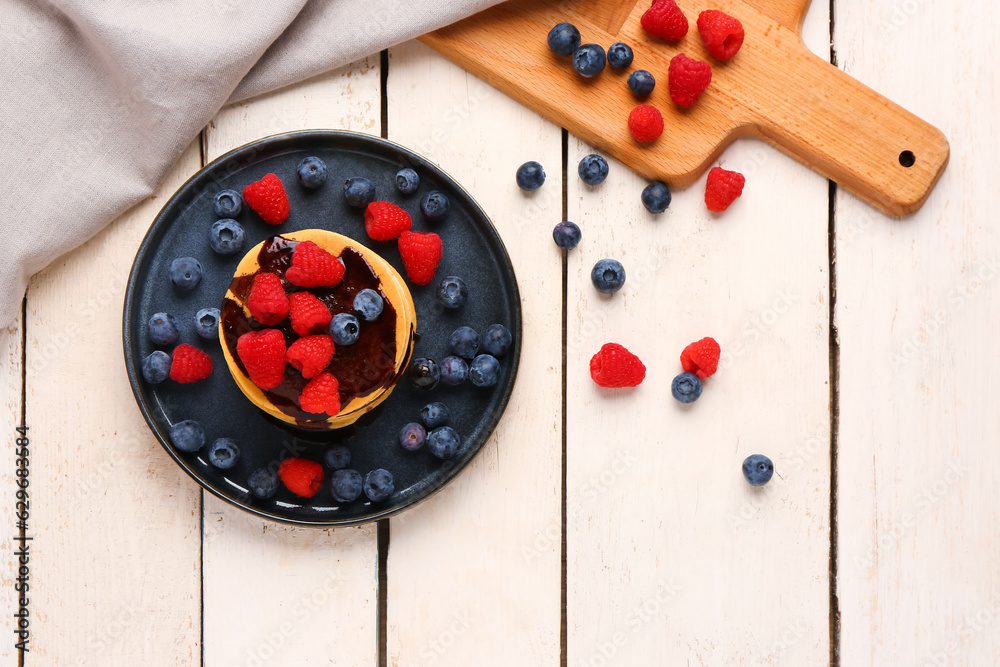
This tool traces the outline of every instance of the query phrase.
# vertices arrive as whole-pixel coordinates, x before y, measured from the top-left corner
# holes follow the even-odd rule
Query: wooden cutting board
[[[911,214],[923,204],[948,162],[950,148],[943,133],[810,52],[800,38],[800,27],[810,0],[677,0],[692,26],[679,44],[649,36],[640,26],[640,17],[650,5],[649,0],[632,1],[511,0],[420,39],[467,70],[649,178],[680,186],[694,182],[735,138],[749,134],[758,135],[891,215]],[[608,69],[591,80],[576,75],[568,57],[558,57],[548,49],[546,38],[551,27],[564,20],[577,25],[585,42],[597,43],[606,48],[620,40],[634,48],[635,60],[627,71]],[[636,143],[627,129],[627,115],[638,102],[626,85],[627,74],[637,69],[648,69],[658,81],[648,102],[663,111],[666,129],[658,140],[646,146]],[[731,61],[719,62],[706,53],[695,25],[700,11],[717,8],[741,20],[747,36],[740,51]],[[669,60],[679,52],[712,63],[713,81],[701,99],[689,110],[671,103],[667,82]]]

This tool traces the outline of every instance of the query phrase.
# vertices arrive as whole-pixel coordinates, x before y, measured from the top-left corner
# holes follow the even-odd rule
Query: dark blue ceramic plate
[[[153,223],[139,249],[128,282],[124,310],[124,346],[127,371],[140,411],[167,452],[206,490],[260,517],[301,525],[342,525],[376,520],[408,508],[443,487],[469,463],[490,436],[506,406],[514,384],[520,354],[521,312],[515,275],[502,241],[483,210],[456,181],[423,157],[390,142],[362,134],[319,130],[289,133],[261,139],[220,157],[196,174],[170,199]],[[461,309],[445,310],[436,303],[435,284],[410,287],[417,312],[419,340],[413,354],[438,360],[448,355],[448,337],[455,328],[466,324],[481,332],[494,322],[508,326],[515,340],[501,360],[500,382],[493,388],[439,386],[429,393],[420,393],[402,379],[388,400],[354,426],[328,433],[304,432],[265,415],[243,396],[229,373],[218,339],[203,340],[195,333],[194,314],[204,307],[220,307],[236,266],[245,252],[272,234],[316,227],[342,233],[373,249],[405,276],[396,244],[370,241],[365,233],[363,211],[347,206],[343,193],[344,181],[359,175],[374,183],[378,199],[390,200],[411,213],[414,231],[434,231],[442,237],[445,250],[435,278],[459,275],[469,287],[469,299]],[[311,499],[302,499],[282,487],[274,497],[262,501],[248,494],[247,479],[255,468],[275,468],[289,455],[323,462],[325,451],[337,443],[348,446],[352,468],[364,474],[380,467],[392,472],[396,491],[384,502],[372,503],[364,496],[349,504],[335,501],[329,490],[329,468],[322,490]],[[238,218],[248,234],[244,250],[228,257],[215,254],[207,244],[208,229],[215,220],[213,197],[221,189],[237,190],[271,172],[281,177],[289,196],[292,214],[278,228],[266,224],[246,206]],[[177,318],[181,341],[207,351],[215,367],[209,380],[183,386],[170,380],[152,386],[142,378],[141,361],[156,348],[146,331],[149,318],[162,310]],[[436,400],[448,406],[451,425],[463,439],[454,459],[441,461],[424,448],[410,453],[399,445],[398,432],[407,422],[418,421],[421,407]],[[170,424],[190,418],[203,424],[209,444],[219,437],[235,438],[242,453],[234,468],[222,471],[207,463],[207,446],[194,454],[180,451],[168,439]],[[188,256],[198,258],[205,274],[199,286],[189,293],[176,289],[166,276],[172,259]],[[328,164],[328,181],[316,191],[301,187],[295,171],[301,158],[316,155]],[[432,188],[444,192],[452,203],[447,218],[435,224],[425,219],[418,208],[421,197]],[[410,196],[399,195],[394,184],[395,173],[405,165],[420,174],[420,189]]]

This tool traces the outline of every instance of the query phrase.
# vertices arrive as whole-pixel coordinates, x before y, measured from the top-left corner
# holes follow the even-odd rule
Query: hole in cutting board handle
[[[916,157],[913,152],[908,150],[905,150],[899,154],[899,163],[905,168],[909,168],[913,166],[916,161]]]

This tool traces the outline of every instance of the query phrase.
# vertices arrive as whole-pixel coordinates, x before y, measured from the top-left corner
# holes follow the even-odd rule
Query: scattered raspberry
[[[646,32],[658,37],[674,41],[681,40],[688,32],[689,24],[687,19],[674,0],[654,0],[652,7],[641,16],[641,25]]]
[[[611,388],[638,386],[644,380],[646,369],[640,359],[621,345],[614,343],[606,343],[601,349],[591,360],[590,364],[591,376],[595,383],[602,387]]]
[[[281,332],[275,329],[268,329],[258,332],[249,332],[240,336],[237,342],[237,353],[252,382],[260,388],[266,390],[275,388],[283,380],[286,363],[285,355],[286,351],[284,338]]]
[[[326,414],[330,416],[334,416],[339,413],[341,407],[339,399],[338,382],[334,376],[326,371],[311,379],[303,389],[300,399],[300,406],[303,411],[316,414]]]
[[[311,241],[304,241],[297,245],[293,253],[291,265],[286,272],[286,278],[291,284],[302,287],[333,287],[341,281],[345,272],[345,267],[341,260]]]
[[[272,326],[279,323],[288,315],[290,307],[289,301],[279,277],[272,273],[261,273],[255,277],[247,303],[251,315],[260,323],[268,326]]]
[[[398,243],[400,252],[407,275],[413,283],[420,285],[426,285],[433,279],[437,266],[442,257],[443,249],[440,237],[434,233],[424,233],[405,231],[400,235]]]
[[[709,210],[715,212],[725,211],[742,193],[746,178],[738,172],[725,170],[720,167],[715,167],[708,173],[705,195],[705,201]]]
[[[403,232],[411,228],[411,220],[410,215],[397,206],[387,201],[376,201],[370,203],[365,210],[365,226],[368,234],[373,240],[385,241],[395,239]]]
[[[727,60],[736,55],[742,45],[745,35],[743,27],[740,21],[722,11],[714,10],[706,10],[701,13],[697,21],[698,30],[708,52],[714,57],[720,60]]]
[[[293,293],[288,297],[290,308],[290,320],[293,331],[300,336],[307,336],[325,331],[332,318],[332,314],[328,307],[321,302],[313,293],[303,291]]]
[[[632,110],[628,119],[628,127],[636,141],[643,142],[653,141],[662,135],[664,124],[662,115],[659,110],[650,105],[639,105]]]
[[[199,349],[187,344],[180,344],[173,350],[173,358],[170,368],[170,378],[179,383],[192,383],[205,379],[211,375],[213,367],[212,361],[208,354]]]
[[[680,355],[680,360],[684,371],[688,373],[694,373],[703,380],[711,376],[716,372],[721,352],[719,344],[712,337],[706,337],[687,346]]]
[[[321,490],[324,475],[322,465],[316,462],[300,458],[291,457],[284,460],[279,467],[278,475],[287,488],[300,497],[310,498]]]
[[[271,173],[264,176],[261,180],[246,186],[243,190],[243,198],[247,205],[261,217],[267,224],[276,225],[282,223],[287,219],[289,212],[289,202],[281,180],[275,174]]]
[[[304,378],[310,379],[318,375],[324,370],[331,360],[335,350],[334,341],[327,335],[310,335],[296,340],[286,351],[286,361],[299,370]]]
[[[712,76],[711,67],[708,63],[695,60],[683,54],[679,54],[671,60],[668,70],[670,95],[672,100],[677,104],[683,107],[691,107],[700,97],[711,81]]]

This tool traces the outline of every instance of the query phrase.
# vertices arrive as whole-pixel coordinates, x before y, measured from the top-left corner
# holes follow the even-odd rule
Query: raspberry
[[[259,332],[249,332],[240,336],[237,342],[237,353],[252,382],[260,388],[265,390],[272,389],[279,385],[283,379],[286,363],[285,356],[286,352],[285,341],[281,332],[275,329],[267,329]]]
[[[289,202],[281,180],[275,174],[271,173],[266,175],[260,180],[243,188],[243,198],[250,208],[254,211],[268,224],[275,225],[282,223],[287,219],[289,212]]]
[[[300,458],[291,457],[284,460],[279,467],[278,475],[287,488],[300,497],[310,498],[321,490],[324,475],[322,465],[316,462]]]
[[[671,60],[668,70],[670,97],[677,104],[684,107],[690,107],[697,101],[709,84],[712,78],[711,67],[708,63],[695,60],[683,54],[679,54]]]
[[[172,362],[170,368],[170,378],[179,383],[192,383],[205,379],[211,375],[213,367],[212,361],[208,354],[199,349],[187,344],[181,344],[174,349]]]
[[[703,380],[713,375],[717,369],[721,351],[718,343],[712,337],[707,337],[690,344],[681,352],[680,359],[683,370],[688,373],[694,373]]]
[[[650,105],[639,105],[633,109],[628,118],[628,127],[636,141],[643,142],[653,141],[662,135],[664,124],[663,117],[659,110]]]
[[[411,220],[410,215],[397,206],[387,201],[376,201],[369,204],[365,211],[365,226],[368,234],[373,240],[385,241],[395,239],[403,232],[411,228]]]
[[[324,370],[331,360],[335,350],[334,341],[328,335],[311,335],[296,340],[288,349],[286,353],[286,361],[299,370],[304,378],[310,379],[318,375]]]
[[[725,211],[735,199],[741,196],[745,182],[745,177],[738,172],[725,170],[720,167],[715,167],[709,171],[706,184],[705,201],[709,211],[718,212]]]
[[[614,343],[606,343],[601,349],[591,360],[590,364],[591,376],[595,383],[602,387],[611,388],[638,386],[644,380],[646,368],[638,358],[621,345]]]
[[[424,233],[405,231],[400,236],[398,244],[404,267],[410,280],[417,285],[425,285],[432,281],[438,264],[442,257],[443,249],[440,237],[434,233]]]
[[[338,382],[334,376],[326,371],[313,378],[304,388],[300,397],[300,406],[303,411],[316,414],[326,414],[330,416],[334,416],[339,413],[341,405],[339,399]]]
[[[270,326],[280,323],[288,315],[290,307],[289,301],[279,277],[272,273],[261,273],[255,277],[247,303],[251,314],[259,323]]]
[[[341,281],[345,272],[345,267],[341,260],[311,241],[304,241],[297,245],[293,253],[291,265],[286,272],[286,278],[291,284],[302,287],[333,287]]]
[[[641,16],[641,25],[645,31],[657,37],[675,41],[680,40],[687,34],[689,27],[688,20],[678,6],[674,0],[654,0],[652,7]]]
[[[306,336],[325,331],[332,318],[332,314],[328,307],[310,292],[295,292],[288,297],[290,308],[290,318],[293,331],[300,336]]]
[[[722,11],[714,10],[708,10],[701,13],[697,21],[698,30],[708,52],[714,57],[720,60],[727,60],[736,55],[742,45],[745,35],[743,27],[740,21]]]

